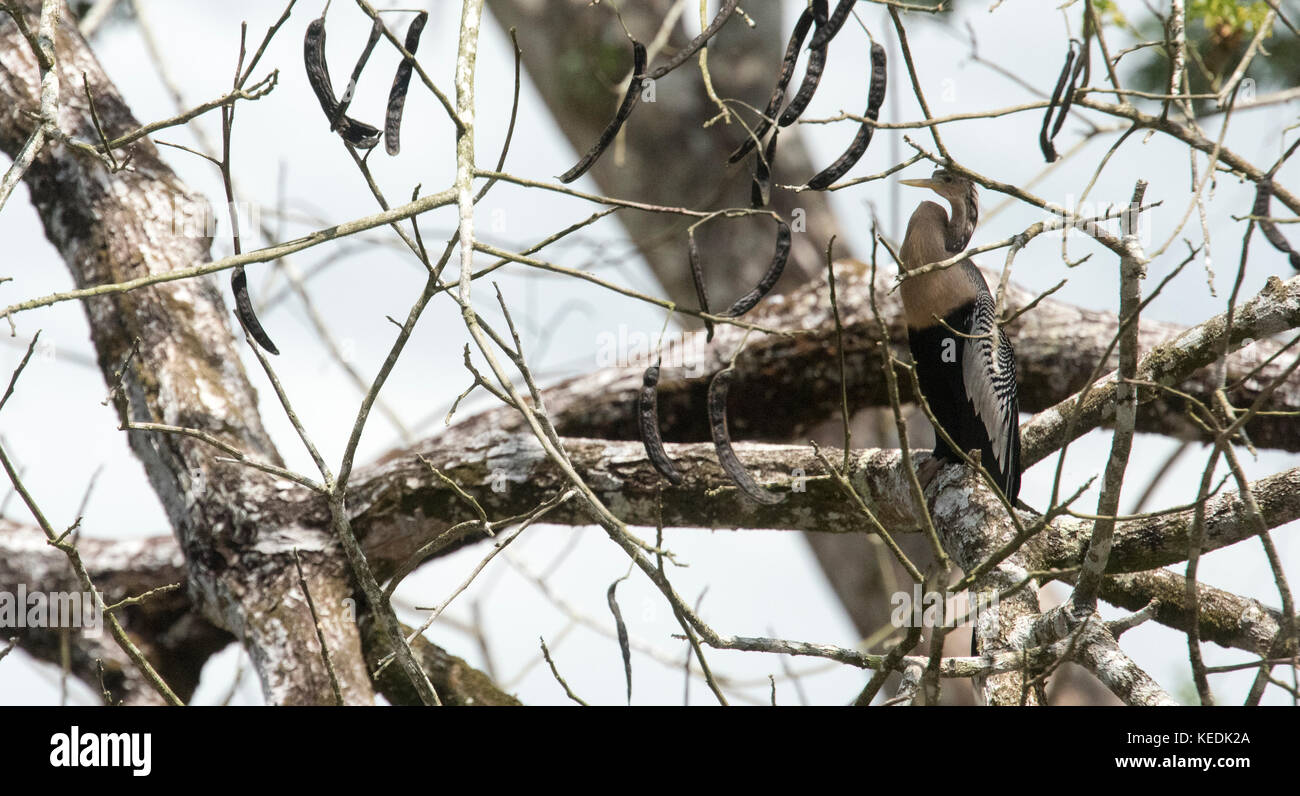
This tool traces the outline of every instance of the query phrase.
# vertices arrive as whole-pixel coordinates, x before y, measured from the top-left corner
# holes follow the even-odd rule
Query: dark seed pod
[[[793,74],[801,47],[814,18],[811,10],[806,7],[801,14],[790,36],[778,79],[764,111],[763,117],[756,126],[752,136],[746,139],[729,157],[729,163],[736,163],[756,147],[756,141],[761,140],[771,127],[784,100],[786,91]]]
[[[237,314],[242,323],[254,340],[270,353],[277,355],[281,352],[270,339],[257,318],[248,292],[246,275],[242,267],[238,267],[233,270],[231,279],[232,289],[235,297]]]
[[[766,505],[774,505],[782,502],[786,496],[769,491],[755,482],[745,469],[733,449],[727,424],[726,413],[728,392],[735,373],[734,368],[728,367],[715,375],[710,383],[707,404],[709,422],[718,459],[722,468],[742,492],[757,502]]]
[[[1078,86],[1079,77],[1086,67],[1087,51],[1083,51],[1075,62],[1067,89],[1061,100],[1056,120],[1051,133],[1053,140],[1060,131],[1072,105],[1073,99]]]
[[[883,47],[876,42],[872,42],[870,57],[872,64],[872,76],[869,90],[867,115],[873,119],[877,118],[886,95],[887,85],[887,58]]]
[[[824,24],[819,26],[810,43],[810,49],[825,48],[841,29],[854,5],[857,0],[841,0]]]
[[[653,80],[658,80],[675,69],[694,55],[715,35],[729,19],[739,5],[739,0],[723,0],[715,17],[706,28],[673,56],[667,63],[653,71],[648,77]]]
[[[374,47],[378,41],[384,29],[381,21],[376,17],[373,22],[372,27],[365,46],[355,65],[348,84],[336,110],[331,126],[332,131],[337,130],[341,119],[350,105],[354,95],[357,82],[372,53]]]
[[[701,312],[711,313],[705,278],[702,268],[698,247],[693,233],[688,233],[688,258],[695,289],[699,303]],[[714,334],[714,326],[712,321],[705,319],[704,323],[706,330],[706,343],[711,342]],[[658,373],[656,368],[655,378],[657,383]],[[647,371],[647,380],[650,373]]]
[[[824,43],[821,47],[810,45],[811,49],[803,80],[795,95],[778,120],[778,125],[782,127],[788,126],[798,119],[813,97],[817,88],[825,66],[827,54],[827,48]],[[825,29],[825,23],[817,28],[818,32]],[[816,33],[813,40],[816,41]]]
[[[771,173],[774,163],[779,127],[772,135],[765,149],[763,156],[756,158],[756,166],[751,191],[751,206],[756,209],[767,206],[770,200],[771,182]]]
[[[304,39],[304,63],[309,82],[327,118],[331,123],[331,129],[336,129],[343,138],[358,148],[369,149],[378,143],[380,131],[372,126],[338,113],[339,104],[335,96],[325,57],[325,35],[324,16],[309,22]]]
[[[1047,162],[1054,162],[1058,157],[1053,141],[1061,128],[1071,106],[1077,82],[1086,62],[1086,53],[1082,51],[1077,54],[1078,59],[1076,64],[1076,47],[1082,46],[1076,41],[1071,40],[1068,52],[1045,114],[1040,134],[1040,147]],[[1055,125],[1051,123],[1055,115]]]
[[[787,261],[791,246],[791,234],[789,226],[783,221],[777,219],[778,228],[774,253],[768,269],[756,287],[736,301],[723,315],[727,317],[739,317],[753,308],[764,297],[769,293],[779,280]]]
[[[616,623],[616,632],[625,671],[628,704],[630,705],[632,689],[632,675],[630,643],[627,628],[616,599],[616,588],[622,577],[612,583],[607,591],[607,602]]]
[[[1272,179],[1266,178],[1260,180],[1257,185],[1257,192],[1252,214],[1260,218],[1258,223],[1266,239],[1276,250],[1287,255],[1291,265],[1295,270],[1300,270],[1300,254],[1293,250],[1287,240],[1272,220],[1266,220],[1269,215],[1273,188]]]
[[[646,368],[643,379],[643,386],[638,397],[638,424],[641,438],[649,460],[656,470],[675,486],[680,485],[684,479],[666,452],[660,435],[657,404],[657,386],[661,369],[657,364]]]
[[[817,175],[808,181],[808,187],[815,190],[824,190],[838,180],[854,166],[867,150],[873,135],[875,126],[867,122],[863,122],[848,149],[833,163]],[[873,42],[871,48],[872,74],[867,107],[865,118],[876,121],[886,93],[886,55],[882,46]]]
[[[404,57],[397,69],[388,100],[385,127],[385,142],[386,150],[389,155],[396,155],[400,150],[400,127],[407,93],[413,70],[413,63]],[[422,31],[427,21],[428,15],[426,11],[420,11],[407,28],[404,45],[408,53],[414,55],[418,48]]]
[[[614,139],[624,122],[631,114],[638,101],[645,78],[644,73],[647,57],[645,46],[633,40],[634,54],[633,75],[623,100],[614,118],[607,126],[596,143],[574,166],[559,177],[561,183],[570,183],[584,174],[596,161]]]
[[[337,105],[324,54],[326,36],[323,16],[311,21],[307,27],[304,40],[304,64],[311,87],[327,116],[332,118]]]
[[[340,121],[338,131],[343,139],[359,149],[371,149],[377,145],[381,136],[381,131],[373,126],[345,116]]]

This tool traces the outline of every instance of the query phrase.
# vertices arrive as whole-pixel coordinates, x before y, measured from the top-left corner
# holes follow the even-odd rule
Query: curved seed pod
[[[833,12],[826,20],[826,24],[819,26],[810,43],[810,48],[814,49],[827,47],[831,39],[835,37],[845,22],[856,0],[840,0]]]
[[[1293,250],[1274,222],[1267,220],[1262,220],[1269,216],[1273,187],[1272,180],[1267,178],[1259,181],[1257,185],[1257,192],[1252,214],[1261,218],[1258,223],[1266,239],[1278,251],[1288,255],[1289,261],[1293,268],[1300,271],[1300,254]]]
[[[304,64],[311,87],[327,116],[332,118],[337,107],[335,96],[324,55],[326,33],[323,16],[311,21],[307,27],[304,39]]]
[[[774,165],[779,128],[772,135],[765,149],[763,156],[756,159],[755,173],[751,190],[751,206],[756,209],[767,206],[770,200],[771,180],[771,172]]]
[[[806,7],[798,19],[789,39],[779,76],[761,119],[750,137],[745,140],[728,158],[729,163],[736,163],[749,153],[770,129],[783,101],[797,62],[798,55],[808,31],[814,21],[813,12]]]
[[[389,155],[396,155],[400,150],[400,127],[407,93],[414,65],[404,57],[398,65],[388,101],[385,126],[385,142],[386,150]],[[407,28],[404,45],[408,53],[414,55],[418,48],[422,31],[427,21],[428,15],[426,11],[420,11]]]
[[[337,130],[341,119],[349,106],[354,95],[357,82],[370,56],[384,29],[381,21],[376,17],[373,22],[372,27],[365,46],[355,65],[348,84],[335,112],[331,125],[331,131]]]
[[[607,602],[616,623],[616,633],[624,665],[627,691],[627,701],[629,705],[632,691],[632,669],[629,636],[626,625],[616,598],[616,588],[623,578],[612,582],[607,591]]]
[[[270,353],[276,355],[280,353],[278,349],[270,339],[257,318],[248,292],[246,276],[243,267],[236,267],[232,273],[231,282],[236,302],[236,311],[242,323],[254,340]]]
[[[767,505],[779,504],[785,499],[784,495],[771,492],[755,482],[745,469],[732,447],[726,419],[726,407],[729,388],[735,372],[733,367],[729,367],[715,374],[709,386],[707,404],[710,427],[720,465],[741,491],[757,502]]]
[[[710,313],[706,282],[701,263],[697,244],[693,234],[688,232],[688,258],[694,284],[701,311],[705,313]],[[711,342],[714,334],[714,326],[712,321],[705,319],[704,323],[706,330],[706,343]],[[658,373],[656,368],[655,379],[657,384]],[[649,379],[649,370],[645,377]]]
[[[863,122],[848,149],[828,167],[808,181],[808,187],[815,190],[824,190],[838,180],[853,167],[867,150],[874,132],[874,125],[867,122]],[[873,121],[878,119],[880,106],[883,102],[886,90],[886,55],[883,47],[873,42],[871,48],[872,74],[867,107],[865,117]]]
[[[872,74],[868,97],[867,116],[876,120],[886,95],[887,85],[887,58],[883,47],[876,42],[872,42],[870,56],[872,64]]]
[[[558,178],[563,183],[571,183],[587,171],[603,153],[617,134],[625,120],[630,116],[639,98],[645,78],[644,73],[647,57],[644,45],[634,40],[634,58],[633,75],[623,100],[614,118],[607,126],[596,143],[574,166]]]
[[[675,69],[699,51],[722,27],[729,19],[739,5],[739,0],[723,0],[715,17],[706,28],[673,56],[667,63],[653,71],[648,77],[653,80],[659,79]]]
[[[774,253],[768,269],[756,287],[736,301],[723,315],[727,317],[739,317],[753,308],[776,284],[782,274],[787,261],[791,246],[791,235],[789,227],[783,220],[777,219],[778,228]]]
[[[1054,139],[1062,127],[1072,105],[1074,94],[1078,87],[1078,82],[1081,74],[1084,70],[1088,59],[1088,51],[1082,49],[1074,65],[1067,88],[1061,99],[1061,104],[1057,111],[1057,118],[1050,135]]]
[[[683,478],[672,460],[667,454],[662,441],[659,428],[657,404],[657,388],[660,372],[659,364],[647,367],[643,379],[643,386],[638,397],[638,422],[641,439],[646,450],[648,459],[657,471],[676,487],[683,482]]]
[[[358,148],[369,149],[376,145],[380,136],[380,131],[372,126],[338,113],[339,104],[335,97],[324,54],[325,44],[324,16],[309,22],[304,39],[304,63],[309,82],[326,116],[331,122],[331,129],[336,129],[343,138]]]
[[[1050,99],[1044,118],[1040,134],[1040,147],[1047,162],[1054,162],[1058,156],[1052,141],[1060,125],[1059,120],[1056,129],[1049,134],[1049,128],[1067,83],[1071,78],[1071,70],[1075,57],[1075,43],[1072,39],[1065,61]]]
[[[812,0],[811,9],[814,20],[818,25],[824,25],[828,19],[828,0]]]
[[[788,126],[798,119],[813,97],[817,88],[826,63],[827,47],[823,45],[811,49],[803,80],[795,95],[778,120],[778,125],[782,127]],[[823,30],[826,25],[821,25],[817,31]]]

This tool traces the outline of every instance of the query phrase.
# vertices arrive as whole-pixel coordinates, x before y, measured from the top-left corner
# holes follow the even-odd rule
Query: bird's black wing
[[[1020,473],[1020,444],[1016,368],[1013,348],[997,323],[995,304],[992,295],[985,290],[977,294],[971,316],[968,338],[963,346],[962,367],[965,392],[986,432],[995,462],[984,462],[988,469],[1001,475],[1003,491],[1014,501],[1019,491]]]

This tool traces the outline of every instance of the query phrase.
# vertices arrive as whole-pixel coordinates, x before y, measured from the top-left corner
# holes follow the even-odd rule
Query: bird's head
[[[911,179],[899,180],[902,185],[931,189],[952,203],[963,202],[973,189],[973,184],[966,178],[944,168],[940,168],[935,170],[930,178],[924,179]]]
[[[979,215],[977,194],[973,181],[949,169],[939,168],[927,179],[916,179],[900,180],[900,184],[931,189],[948,201],[952,208],[952,214],[942,234],[945,249],[950,253],[957,253],[966,248],[973,234]]]

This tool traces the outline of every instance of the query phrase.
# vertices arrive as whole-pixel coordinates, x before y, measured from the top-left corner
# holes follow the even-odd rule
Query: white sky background
[[[86,536],[116,537],[170,533],[167,521],[109,408],[81,306],[67,303],[18,316],[18,335],[0,348],[0,371],[13,369],[36,329],[50,346],[29,365],[0,425],[6,446],[24,468],[27,484],[55,524],[70,525],[92,474],[102,469],[82,522]],[[544,635],[569,685],[592,703],[622,704],[626,685],[604,592],[629,569],[626,557],[599,530],[536,526],[508,550],[529,569],[541,571],[576,538],[576,546],[548,582],[555,594],[600,631],[571,624],[530,581],[499,557],[430,631],[431,638],[478,666],[486,665],[480,646],[462,630],[478,606],[498,681],[528,704],[568,701],[539,658],[537,638]],[[233,155],[240,199],[273,212],[284,172],[285,239],[377,210],[355,167],[325,123],[300,66],[302,34],[321,3],[302,0],[254,74],[281,69],[274,93],[237,110]],[[854,646],[858,637],[798,533],[669,531],[666,542],[691,567],[670,573],[681,593],[693,601],[707,588],[701,613],[720,631]],[[922,84],[936,116],[1032,101],[1022,88],[969,59],[963,24],[974,25],[983,54],[1049,93],[1063,59],[1066,24],[1055,3],[1009,0],[991,15],[983,2],[962,2],[959,22],[944,26],[912,14],[905,19]],[[423,283],[422,268],[378,229],[365,242],[317,247],[292,258],[303,272],[345,246],[355,250],[310,282],[313,298],[343,349],[368,382],[383,360],[395,332],[385,315],[403,318]],[[553,377],[595,369],[599,336],[627,328],[655,335],[664,321],[660,310],[573,280],[538,276],[513,265],[494,274],[519,322],[535,370]],[[282,11],[282,2],[138,1],[145,7],[173,79],[184,88],[187,108],[228,89],[242,19],[248,21],[250,50]],[[283,353],[274,364],[303,422],[328,460],[339,461],[361,395],[319,342],[299,302],[291,298],[261,312],[262,322]],[[468,336],[451,300],[433,301],[382,395],[419,437],[432,433],[468,379],[459,359]],[[1090,195],[1094,203],[1127,203],[1138,175],[1150,181],[1152,248],[1167,239],[1186,209],[1190,193],[1186,149],[1164,136],[1138,133],[1113,158]],[[1191,263],[1144,315],[1190,325],[1225,309],[1245,226],[1229,217],[1249,211],[1253,189],[1221,176],[1209,210],[1218,297],[1210,296],[1202,265]],[[446,116],[416,78],[408,99],[400,158],[376,152],[369,165],[392,202],[404,201],[418,182],[426,193],[452,184],[455,146]],[[681,703],[684,644],[670,610],[645,579],[636,574],[618,588],[631,636],[656,655],[634,655],[634,703]],[[964,165],[996,179],[1022,185],[1045,167],[1036,143],[1042,111],[944,126],[943,140]],[[21,187],[0,213],[6,303],[73,287]],[[479,206],[477,229],[490,242],[517,250],[592,213],[592,205],[558,195],[498,184]],[[1075,235],[1070,258],[1097,251],[1091,261],[1069,272],[1062,262],[1059,236],[1042,236],[1016,258],[1015,280],[1037,291],[1071,277],[1057,298],[1094,308],[1114,308],[1118,289],[1115,258]],[[754,685],[743,692],[753,701],[767,700],[767,674],[814,672],[798,683],[809,702],[835,704],[851,699],[866,680],[862,672],[817,660],[709,651],[713,668]],[[176,113],[134,25],[109,24],[97,36],[95,51],[138,119],[153,120]],[[513,65],[508,37],[492,22],[484,27],[478,62],[478,160],[494,164],[509,117]],[[525,83],[507,171],[548,182],[577,159],[531,86]],[[590,229],[575,243],[548,249],[548,258],[657,295],[657,284],[611,219]],[[805,118],[863,111],[868,64],[865,34],[852,20],[832,47],[825,79]],[[899,191],[893,179],[834,193],[831,198],[850,246],[869,252],[869,202],[887,224],[905,219],[922,195]],[[1184,635],[1150,623],[1124,636],[1123,647],[1179,699],[1193,698]],[[1259,542],[1245,542],[1202,559],[1203,581],[1276,605],[1280,602]],[[1296,103],[1241,113],[1231,121],[1225,143],[1258,165],[1269,166],[1282,151],[1282,129],[1296,120]],[[0,704],[58,703],[58,671],[16,653],[0,664]],[[419,59],[443,90],[450,93],[460,3],[432,2]],[[441,559],[409,579],[397,593],[411,605],[439,604],[487,551],[481,545]],[[352,3],[339,0],[328,15],[328,57],[341,87],[370,25]],[[1115,133],[1098,137],[1032,191],[1062,205],[1081,192]],[[350,115],[379,122],[397,57],[381,43],[362,79]],[[290,467],[313,470],[251,354],[246,365],[262,400],[263,418]],[[987,194],[973,246],[1004,238],[1041,219],[1038,209],[1018,204],[989,217],[1003,197]],[[1193,500],[1208,448],[1197,447],[1184,456],[1149,506],[1178,505]],[[1175,443],[1143,434],[1135,446],[1123,508],[1127,510]],[[1064,478],[1067,491],[1102,469],[1110,434],[1095,432],[1072,446]],[[163,155],[191,187],[221,205],[219,175],[210,164],[176,149]],[[894,47],[884,121],[920,118],[901,57]],[[1241,296],[1253,296],[1269,275],[1293,276],[1287,262],[1256,235]],[[815,163],[830,163],[854,134],[854,123],[803,126]],[[848,177],[877,172],[912,153],[899,134],[883,131]],[[211,704],[228,692],[240,651],[229,649],[214,659],[194,702]],[[357,460],[367,462],[400,443],[392,427],[374,411]],[[1252,479],[1296,465],[1294,454],[1241,452]],[[1041,507],[1051,487],[1053,457],[1026,474],[1022,499]],[[454,210],[422,216],[422,231],[432,251],[454,230]],[[286,287],[264,264],[248,270],[253,300],[262,302]],[[1272,533],[1293,584],[1298,580],[1300,551],[1292,527]],[[1212,680],[1222,703],[1240,702],[1252,676],[1248,672]],[[1181,260],[1187,249],[1178,241],[1149,268],[1148,291]],[[859,15],[877,37],[892,41],[883,9],[859,3]],[[477,309],[496,322],[494,292],[487,282],[475,284]],[[1248,660],[1248,655],[1206,644],[1207,665]],[[234,702],[260,703],[256,677],[246,671]],[[1073,116],[1056,141],[1063,154],[1076,143],[1084,126]],[[801,699],[793,682],[780,681],[776,699],[789,705]],[[194,147],[190,132],[172,129],[157,137]],[[691,684],[691,703],[713,702],[701,680]],[[213,112],[198,123],[219,141],[219,116]],[[91,691],[73,683],[72,701],[97,703]],[[460,408],[461,417],[489,405],[479,394]],[[30,519],[13,498],[3,509],[12,519]],[[1194,214],[1182,233],[1199,244],[1200,227]],[[1298,183],[1295,160],[1278,175],[1285,184]],[[911,138],[932,151],[929,133],[914,129]],[[801,3],[786,0],[787,30]],[[1147,17],[1140,3],[1127,2],[1132,19]],[[213,256],[229,253],[228,239],[218,238]],[[1001,251],[985,256],[984,265],[1001,266]],[[407,16],[393,16],[389,26],[404,30]],[[929,174],[921,163],[899,176]],[[1110,33],[1112,51],[1130,43]],[[1094,86],[1105,80],[1094,58]],[[1222,119],[1204,123],[1215,137]],[[229,302],[228,278],[216,276]],[[574,187],[596,190],[586,177]]]

